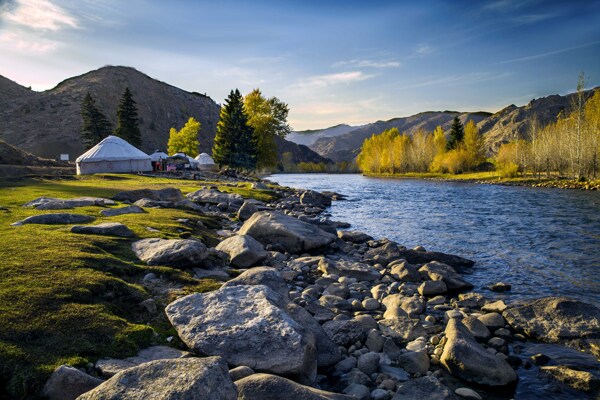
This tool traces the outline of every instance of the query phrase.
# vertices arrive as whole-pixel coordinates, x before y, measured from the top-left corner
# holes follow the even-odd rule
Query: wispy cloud
[[[375,75],[366,74],[361,71],[350,71],[348,72],[344,72],[332,74],[319,75],[310,77],[293,85],[292,88],[299,89],[313,89],[326,87],[334,85],[344,84],[348,84],[372,78]]]
[[[6,3],[0,10],[0,20],[11,22],[20,25],[39,30],[57,31],[66,28],[79,28],[77,19],[62,8],[48,0],[18,0],[13,3]]]
[[[599,45],[600,41],[596,41],[594,42],[588,43],[576,46],[569,47],[532,55],[518,58],[511,59],[503,61],[497,62],[496,65],[506,64],[534,60],[555,55],[571,51],[579,49]]]
[[[332,67],[343,67],[366,68],[376,68],[380,69],[385,68],[396,68],[401,66],[400,62],[394,60],[386,61],[380,61],[365,59],[355,59],[353,60],[336,62]]]
[[[56,50],[62,43],[42,38],[30,38],[10,32],[3,31],[5,32],[0,32],[0,47],[3,48],[27,54],[35,54],[42,55]]]
[[[434,50],[431,46],[424,44],[422,44],[416,47],[415,53],[419,55],[426,55],[431,54]]]
[[[482,8],[482,10],[489,11],[495,11],[502,12],[511,11],[522,8],[527,6],[533,2],[532,0],[499,0],[495,1],[485,4]]]
[[[544,14],[528,14],[516,16],[510,19],[514,22],[518,24],[532,24],[547,20],[553,18],[558,15],[554,13],[546,13]]]
[[[460,84],[463,85],[494,80],[505,78],[511,74],[506,72],[500,74],[489,72],[475,72],[473,73],[469,73],[458,75],[451,75],[440,78],[429,79],[424,81],[413,83],[403,86],[403,88],[417,88],[433,86],[444,86]]]

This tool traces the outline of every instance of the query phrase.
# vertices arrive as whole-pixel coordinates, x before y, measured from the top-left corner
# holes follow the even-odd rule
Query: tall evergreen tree
[[[92,147],[111,133],[112,126],[103,113],[97,108],[95,101],[88,91],[81,105],[81,114],[83,122],[81,135],[86,150]]]
[[[250,170],[256,168],[257,156],[257,144],[253,128],[248,125],[248,118],[245,112],[243,98],[238,89],[231,91],[221,111],[213,147],[213,157],[216,162],[222,166],[227,166],[239,169],[245,169]]]
[[[128,87],[127,87],[122,95],[117,112],[117,126],[113,134],[120,137],[136,147],[140,147],[142,143],[141,135],[136,104]]]
[[[449,140],[448,140],[446,149],[451,150],[456,148],[463,142],[464,134],[464,128],[457,115],[454,119],[451,127]]]

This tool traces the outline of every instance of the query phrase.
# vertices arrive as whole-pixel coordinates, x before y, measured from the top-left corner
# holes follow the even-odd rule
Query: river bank
[[[112,287],[97,287],[89,300],[71,299],[60,305],[111,300],[107,292],[121,291],[117,296],[130,313],[120,312],[119,318],[138,323],[136,345],[123,349],[97,349],[88,359],[72,360],[79,369],[65,367],[58,368],[45,388],[45,395],[94,389],[80,398],[112,398],[118,393],[162,393],[217,398],[281,398],[281,393],[294,391],[296,398],[340,398],[384,399],[422,396],[507,399],[521,392],[521,398],[534,398],[517,378],[524,370],[538,381],[551,382],[554,391],[564,398],[594,398],[599,367],[595,359],[571,360],[528,356],[528,335],[550,342],[568,341],[571,346],[597,352],[593,341],[600,333],[600,310],[559,298],[519,305],[497,301],[488,294],[466,293],[472,286],[460,273],[473,268],[473,261],[419,247],[409,249],[388,239],[376,239],[364,233],[338,230],[345,225],[323,217],[336,195],[274,186],[264,182],[188,182],[117,177],[105,189],[97,179],[76,190],[78,183],[53,182],[57,185],[13,190],[10,205],[4,196],[3,230],[19,241],[21,234],[50,236],[68,248],[96,246],[106,258],[89,263],[79,254],[66,254],[80,265],[70,273],[93,268],[103,276],[113,276]],[[101,222],[122,223],[134,233],[120,237],[89,225],[38,225],[27,220],[67,206],[77,207],[75,213]],[[89,203],[39,200],[23,210],[22,204],[34,200],[33,195],[58,195],[64,198],[83,193],[107,196]],[[56,245],[51,239],[38,247],[37,257],[47,264],[45,248]],[[132,358],[132,351],[152,345],[172,347],[151,347]],[[574,323],[583,312],[589,324]],[[548,323],[563,327],[560,332],[547,329]],[[509,285],[498,284],[495,289],[509,292]],[[21,226],[5,227],[19,220],[23,221]],[[70,289],[62,287],[62,302]],[[79,329],[70,330],[70,337],[77,337]],[[56,286],[56,277],[43,283]],[[550,315],[545,309],[562,310]]]
[[[363,173],[364,176],[380,178],[399,179],[418,179],[438,181],[459,182],[464,182],[482,184],[489,184],[509,186],[535,187],[586,190],[600,190],[600,179],[580,181],[573,179],[569,179],[563,178],[559,179],[553,178],[517,177],[511,178],[502,177],[495,172],[476,172],[478,173],[452,174],[422,173],[392,174],[373,174]]]

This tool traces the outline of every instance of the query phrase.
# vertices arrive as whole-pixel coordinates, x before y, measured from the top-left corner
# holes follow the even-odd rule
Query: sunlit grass
[[[219,242],[213,231],[221,225],[217,219],[189,211],[172,209],[147,209],[147,213],[104,218],[100,213],[101,207],[85,207],[64,211],[39,211],[21,206],[40,196],[67,198],[82,196],[111,197],[119,191],[130,189],[176,187],[187,193],[206,185],[214,184],[226,191],[267,200],[274,199],[270,191],[252,191],[247,183],[240,187],[213,183],[142,177],[131,175],[102,175],[55,180],[32,180],[13,182],[0,182],[0,203],[7,211],[0,210],[0,369],[0,397],[18,398],[37,392],[50,372],[58,365],[67,362],[81,366],[100,357],[126,357],[153,343],[164,343],[164,337],[173,332],[162,313],[158,317],[147,314],[138,304],[151,295],[138,283],[145,274],[152,272],[178,286],[182,293],[212,290],[220,285],[218,281],[194,279],[188,272],[163,266],[149,267],[137,260],[130,247],[133,240],[149,237],[178,238],[185,234],[202,239],[210,247]],[[94,224],[104,222],[121,222],[128,226],[138,237],[129,239],[70,233],[70,225],[41,225],[9,226],[15,221],[46,212],[71,212],[95,216]],[[178,219],[201,221],[207,228],[186,225]],[[148,227],[159,230],[159,233],[150,231]]]

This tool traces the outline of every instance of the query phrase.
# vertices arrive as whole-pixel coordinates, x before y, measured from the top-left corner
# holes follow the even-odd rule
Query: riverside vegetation
[[[104,175],[63,180],[4,183],[0,196],[2,272],[0,348],[4,396],[95,399],[146,398],[151,395],[166,398],[277,399],[287,392],[300,399],[395,399],[427,397],[448,399],[511,398],[521,370],[535,371],[538,380],[551,383],[553,394],[569,398],[592,398],[597,395],[600,364],[593,356],[575,364],[538,354],[530,358],[525,349],[530,340],[564,344],[599,356],[600,310],[591,305],[563,298],[546,298],[524,303],[495,301],[493,291],[511,291],[508,283],[493,284],[489,293],[474,293],[459,272],[474,266],[471,260],[418,247],[410,250],[387,239],[376,239],[360,232],[339,230],[349,224],[328,220],[326,209],[342,195],[285,188],[239,176],[205,181]],[[89,222],[72,227],[75,219]]]

